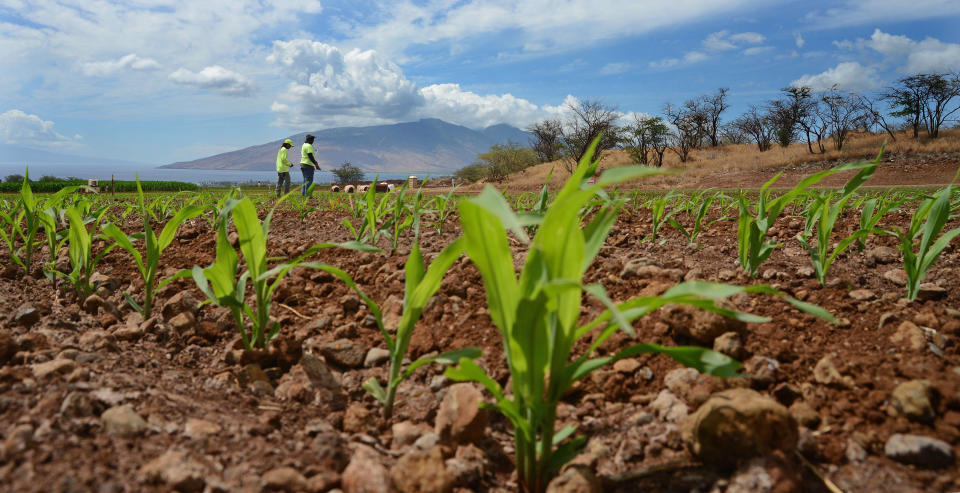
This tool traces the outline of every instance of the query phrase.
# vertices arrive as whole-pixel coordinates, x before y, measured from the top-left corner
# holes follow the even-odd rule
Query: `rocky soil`
[[[339,281],[317,270],[297,269],[278,289],[272,314],[284,327],[268,351],[242,351],[228,311],[199,303],[203,298],[190,279],[174,282],[159,293],[156,314],[145,321],[123,302],[122,291],[142,298],[142,285],[128,255],[117,248],[98,267],[97,294],[80,303],[66,286],[56,287],[38,273],[4,269],[0,291],[0,483],[6,491],[122,492],[143,491],[517,491],[511,430],[504,418],[476,406],[490,397],[469,384],[451,384],[438,366],[424,366],[401,386],[393,420],[382,420],[378,404],[360,387],[367,378],[387,376],[385,347],[366,307]],[[586,449],[551,485],[551,491],[692,491],[707,492],[808,491],[960,491],[956,457],[960,449],[960,295],[960,245],[951,245],[928,275],[920,300],[905,301],[900,254],[892,237],[871,237],[863,253],[853,249],[834,264],[826,287],[815,281],[809,258],[793,238],[803,219],[785,214],[772,231],[785,243],[762,268],[760,281],[828,309],[841,321],[835,326],[799,312],[774,297],[739,295],[730,301],[735,308],[773,318],[769,323],[744,325],[687,309],[668,307],[635,323],[639,339],[664,344],[701,344],[743,360],[745,377],[725,380],[702,376],[660,355],[626,359],[592,374],[573,389],[559,408],[559,420],[590,436]],[[698,248],[667,226],[659,241],[643,241],[651,229],[649,212],[623,212],[586,281],[603,283],[615,300],[658,294],[686,278],[745,284],[754,282],[736,267],[736,224],[727,220],[708,227]],[[499,334],[488,318],[480,276],[465,257],[452,267],[414,334],[409,357],[474,345],[484,348],[481,363],[502,385],[508,383]],[[403,256],[328,249],[316,258],[346,269],[383,308],[389,325],[398,321],[403,297]],[[282,212],[273,220],[269,256],[293,256],[315,242],[347,240],[339,213],[314,212],[303,225],[294,213]],[[187,223],[163,258],[163,275],[213,261],[214,235],[203,219]],[[455,216],[443,236],[424,228],[423,249],[433,255],[457,235]],[[606,354],[631,341],[619,334],[600,348]],[[882,225],[907,225],[907,211],[889,214]],[[858,217],[843,218],[836,234],[854,232]],[[584,320],[602,311],[600,304],[585,301]],[[133,219],[123,229],[135,232],[139,226]]]

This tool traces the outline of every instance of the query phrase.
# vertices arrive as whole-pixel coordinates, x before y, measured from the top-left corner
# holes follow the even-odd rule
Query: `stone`
[[[714,394],[689,417],[684,426],[682,436],[694,454],[709,464],[731,465],[742,459],[768,455],[777,450],[781,451],[788,456],[792,456],[798,442],[798,430],[796,421],[784,406],[750,389],[735,388]]]
[[[410,421],[401,421],[392,425],[393,442],[396,448],[412,445],[416,440],[426,433],[432,432],[431,428],[423,424],[416,424]]]
[[[854,388],[854,381],[852,377],[843,375],[838,370],[832,356],[826,355],[818,361],[814,368],[813,372],[815,381],[824,385],[836,386],[844,388]]]
[[[952,447],[946,442],[933,438],[922,436],[906,434],[894,434],[887,441],[884,448],[886,456],[896,461],[930,469],[954,466],[955,458]]]
[[[138,340],[143,337],[144,331],[139,328],[139,326],[130,326],[128,325],[120,327],[113,331],[113,334],[116,339],[120,341],[126,341],[130,342]]]
[[[866,250],[865,255],[868,261],[869,262],[875,264],[887,264],[897,262],[900,254],[898,250],[890,247],[878,246]]]
[[[906,286],[908,279],[906,273],[903,269],[894,269],[886,271],[883,275],[883,278],[899,286]]]
[[[103,288],[109,292],[116,290],[120,283],[115,279],[100,272],[96,272],[91,275],[89,280],[96,290]]]
[[[350,433],[361,433],[366,432],[368,428],[372,427],[376,419],[375,414],[370,411],[360,402],[353,402],[348,406],[343,419],[343,431]]]
[[[661,319],[678,335],[691,338],[703,344],[711,346],[716,338],[727,332],[742,332],[745,327],[745,323],[718,314],[687,305],[668,304],[660,310]],[[728,302],[722,300],[719,305],[729,309],[735,308]]]
[[[689,412],[688,406],[678,397],[668,389],[663,389],[657,396],[648,406],[650,410],[654,412],[657,417],[665,421],[673,423],[679,423],[685,419]]]
[[[802,401],[797,401],[790,406],[789,411],[798,423],[809,429],[816,429],[821,424],[821,419],[818,413],[808,404]]]
[[[472,444],[458,446],[454,457],[449,459],[445,463],[446,469],[453,479],[454,485],[466,487],[472,483],[481,479],[488,465],[488,461],[484,452],[480,449]]]
[[[189,418],[184,427],[184,435],[189,438],[198,439],[204,438],[210,435],[214,435],[220,432],[222,428],[220,425],[210,421],[196,418]]]
[[[168,321],[181,313],[188,312],[192,315],[195,315],[199,303],[189,291],[179,291],[166,301],[162,307],[161,314],[164,320]]]
[[[12,319],[14,323],[23,327],[30,328],[40,320],[40,312],[29,304],[18,309],[13,315]]]
[[[363,366],[368,368],[380,365],[382,363],[389,361],[390,357],[390,353],[389,350],[381,348],[371,348],[367,353],[365,357]]]
[[[167,321],[171,329],[177,333],[183,334],[193,329],[196,323],[196,319],[192,312],[188,311],[185,311],[174,316]]]
[[[627,358],[616,361],[613,365],[614,371],[627,375],[633,375],[641,366],[640,362],[633,358]]]
[[[453,478],[446,469],[442,453],[441,446],[437,445],[428,450],[412,449],[401,457],[391,469],[390,475],[394,486],[402,493],[444,493],[452,490]]]
[[[318,386],[338,393],[341,389],[340,383],[325,363],[316,356],[310,353],[304,353],[300,359],[299,364],[303,369],[312,383]]]
[[[124,438],[132,438],[144,432],[147,427],[147,423],[134,410],[130,405],[119,405],[106,410],[101,416],[101,421],[105,432],[109,435]]]
[[[599,493],[603,491],[602,484],[589,468],[581,465],[573,465],[568,467],[559,475],[549,482],[547,489],[547,493]]]
[[[431,431],[424,434],[415,440],[414,447],[423,450],[427,450],[432,448],[440,443],[440,439],[438,435]]]
[[[94,294],[89,296],[83,301],[82,306],[83,310],[88,313],[93,315],[97,315],[98,308],[105,305],[105,300],[98,295]]]
[[[917,325],[910,321],[903,321],[897,328],[894,334],[890,337],[890,341],[901,348],[916,351],[923,350],[926,346],[926,339],[922,330]]]
[[[294,493],[306,490],[307,481],[303,474],[291,467],[278,467],[270,470],[263,474],[261,481],[261,491],[268,492],[287,492]]]
[[[779,373],[780,363],[775,359],[760,355],[756,355],[744,362],[743,372],[750,377],[752,385],[758,388],[766,388],[773,384],[777,380]]]
[[[813,267],[807,266],[800,266],[796,271],[796,276],[802,278],[811,278],[815,276],[815,271]]]
[[[902,383],[895,388],[892,394],[891,402],[896,411],[910,420],[924,422],[932,422],[936,416],[932,401],[935,396],[935,392],[933,387],[928,380],[912,380],[907,382]]]
[[[266,373],[256,364],[247,364],[242,369],[240,375],[241,382],[248,388],[254,391],[273,394],[274,390],[272,383]]]
[[[867,301],[875,298],[876,296],[874,292],[868,289],[857,289],[849,292],[848,296],[858,301]]]
[[[97,414],[102,407],[101,403],[90,396],[86,393],[77,391],[71,391],[64,399],[61,404],[60,409],[61,415],[70,418],[84,418],[91,417]]]
[[[306,325],[306,329],[309,334],[321,333],[329,330],[332,324],[330,317],[325,316],[321,316],[312,320],[310,323]]]
[[[648,259],[642,258],[644,259],[635,259],[627,262],[621,271],[619,277],[624,280],[635,278],[640,279],[649,279],[658,277],[663,274],[663,269],[655,265],[650,265]]]
[[[390,474],[381,461],[377,451],[366,445],[358,445],[351,458],[349,463],[342,473],[341,486],[345,493],[388,493],[392,490]]]
[[[49,377],[68,374],[76,368],[76,364],[73,360],[61,358],[42,363],[36,364],[31,366],[31,370],[34,376],[38,380],[43,380]]]
[[[362,302],[360,298],[352,294],[348,294],[341,297],[339,301],[344,312],[348,314],[351,313],[356,312],[359,308]]]
[[[200,463],[189,458],[187,451],[167,451],[162,455],[142,466],[138,472],[143,482],[164,484],[175,491],[184,492],[202,492],[206,485],[205,477],[208,473],[207,468]]]
[[[856,440],[848,439],[845,447],[844,454],[845,457],[849,463],[861,462],[867,458],[867,452]]]
[[[435,431],[443,443],[452,444],[474,443],[482,438],[487,419],[487,413],[479,407],[484,398],[481,393],[474,385],[467,383],[459,383],[449,387],[438,409],[435,424]]]
[[[741,337],[739,333],[730,331],[723,334],[714,340],[713,349],[715,351],[726,355],[737,360],[742,359],[745,354]]]
[[[917,299],[921,301],[928,301],[941,299],[947,296],[948,293],[946,289],[934,283],[923,283],[918,286]]]
[[[361,345],[349,339],[339,339],[331,343],[325,344],[320,347],[320,352],[328,362],[342,367],[353,368],[358,368],[363,364],[365,356],[365,352]]]

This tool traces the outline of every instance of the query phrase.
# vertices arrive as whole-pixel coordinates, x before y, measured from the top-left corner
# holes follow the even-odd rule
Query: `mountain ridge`
[[[524,131],[506,124],[491,125],[479,131],[433,118],[411,122],[363,127],[341,127],[310,132],[316,137],[314,145],[320,167],[327,170],[348,162],[368,172],[383,172],[396,173],[409,172],[449,173],[472,163],[478,154],[486,151],[493,145],[506,143],[511,140],[525,145],[529,134]],[[274,169],[277,150],[284,139],[278,139],[273,141],[190,161],[175,162],[161,167],[171,169],[221,169],[270,171]],[[298,150],[308,131],[288,136],[295,143],[290,155],[291,161],[297,163],[299,159]]]

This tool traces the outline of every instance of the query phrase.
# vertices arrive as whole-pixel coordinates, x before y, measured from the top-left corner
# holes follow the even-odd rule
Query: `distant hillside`
[[[449,173],[473,162],[478,154],[487,151],[491,145],[514,141],[526,145],[528,138],[527,132],[505,124],[495,125],[482,130],[476,130],[435,119],[424,119],[417,122],[365,127],[345,127],[309,132],[316,136],[314,145],[321,168],[328,170],[347,161],[367,172],[403,173],[408,172]],[[274,141],[192,161],[172,163],[163,168],[224,169],[269,171],[274,169],[277,151],[282,141]],[[299,149],[307,132],[288,136],[295,144],[290,153],[290,161],[299,162]]]

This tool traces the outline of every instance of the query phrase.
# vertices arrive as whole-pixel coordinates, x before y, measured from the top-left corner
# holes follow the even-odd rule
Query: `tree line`
[[[836,87],[819,91],[806,86],[793,86],[782,89],[778,97],[763,104],[752,105],[742,114],[732,119],[724,119],[730,106],[728,88],[687,100],[681,104],[665,103],[661,115],[633,114],[627,123],[617,108],[597,100],[569,102],[567,118],[546,119],[527,126],[529,146],[514,142],[492,146],[488,152],[480,154],[474,163],[456,172],[455,177],[469,181],[500,181],[510,174],[542,162],[559,161],[570,172],[595,138],[602,135],[597,151],[625,149],[635,163],[662,166],[666,152],[675,153],[681,162],[687,162],[693,150],[730,144],[755,144],[761,153],[777,145],[785,147],[796,142],[805,142],[810,153],[825,153],[829,147],[841,151],[852,132],[882,130],[896,141],[895,131],[905,128],[917,139],[922,131],[935,140],[947,122],[955,121],[960,105],[960,73],[911,74],[872,94],[843,91]]]

